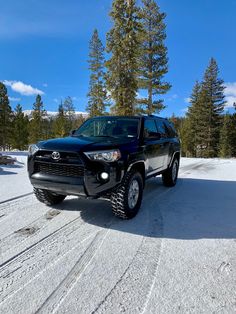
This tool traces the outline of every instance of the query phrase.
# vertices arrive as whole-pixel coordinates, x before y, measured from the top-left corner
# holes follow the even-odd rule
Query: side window
[[[168,137],[173,138],[177,136],[177,134],[174,128],[171,124],[172,123],[166,122],[165,121],[165,125],[168,131]]]
[[[153,133],[157,133],[158,132],[157,129],[156,125],[154,120],[148,119],[146,121],[145,119],[144,126],[144,138],[150,138],[154,137],[153,134]]]
[[[161,120],[156,120],[158,131],[161,135],[161,138],[167,138],[168,136],[166,127],[163,121]]]

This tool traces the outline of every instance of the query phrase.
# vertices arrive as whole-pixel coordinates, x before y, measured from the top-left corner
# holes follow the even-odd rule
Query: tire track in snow
[[[0,301],[0,306],[4,303],[22,290],[39,277],[43,275],[46,271],[50,270],[52,267],[58,263],[63,259],[69,254],[73,251],[78,249],[79,246],[80,248],[82,244],[90,239],[94,234],[93,233],[79,242],[73,247],[48,264],[45,268],[41,269],[36,275],[26,282],[25,282],[16,289],[13,290],[12,293],[11,293],[6,296],[1,300]],[[76,251],[76,254],[78,254],[78,251]]]
[[[149,230],[148,234],[144,236],[140,245],[130,264],[128,266],[115,285],[100,304],[96,308],[92,313],[118,313],[122,312],[143,313],[145,312],[154,287],[155,281],[157,276],[158,268],[161,252],[161,247],[163,235],[163,220],[160,208],[156,208],[155,217],[149,217],[149,227],[146,229]],[[183,171],[179,171],[181,176],[193,169],[196,169],[205,163],[201,162],[195,163]],[[157,199],[164,196],[172,191],[170,188],[160,193],[157,198],[154,197],[150,205],[151,209]],[[146,194],[144,198],[151,197],[152,192]],[[183,185],[179,183],[175,188],[179,189]]]
[[[22,201],[21,199],[22,197],[14,199],[1,203],[0,204],[0,214],[9,214],[17,210],[19,210],[20,201]],[[28,193],[30,194],[28,195],[23,196],[27,199],[24,200],[24,205],[28,207],[29,206],[33,204],[37,204],[38,203],[37,199],[33,197],[32,193]]]
[[[24,222],[28,217],[28,223],[37,217],[37,218],[41,215],[37,213],[40,209],[41,204],[32,196],[34,195],[30,195],[23,198],[19,199],[8,202],[0,205],[0,215],[2,215],[2,219],[0,219],[0,236],[1,238],[7,235],[6,234],[6,233],[14,231],[14,226],[15,224],[17,229],[20,221]],[[33,208],[33,214],[29,216],[29,211],[31,214]],[[24,217],[26,218],[21,218]]]
[[[61,211],[54,209],[50,209],[50,210],[26,226],[15,231],[4,238],[0,240],[0,251],[4,252],[5,255],[9,250],[10,250],[36,236],[40,232],[49,225],[54,218],[61,213]]]
[[[89,237],[101,228],[92,224],[87,225],[79,216],[71,222],[56,231],[48,236],[44,239],[25,252],[22,253],[9,263],[4,263],[0,272],[0,304],[15,294],[15,291],[19,290],[21,286],[27,286],[26,282],[31,282],[34,277],[36,278],[38,273],[40,273],[42,269],[47,268],[54,260],[54,262],[60,259],[60,257],[78,246],[79,243]],[[91,222],[97,217],[95,216],[89,221]],[[103,224],[105,228],[107,222]],[[110,221],[110,216],[108,218]]]
[[[6,215],[4,214],[0,214],[0,219],[4,217]]]
[[[140,313],[147,297],[152,287],[157,271],[161,249],[163,230],[163,223],[161,214],[158,209],[155,213],[155,217],[148,217],[148,221],[147,234],[142,239],[141,243],[132,260],[114,286],[98,306],[94,309],[92,313],[110,313],[131,312],[131,308],[133,313]],[[168,191],[164,191],[159,197],[163,196]],[[149,211],[146,212],[149,216]],[[153,202],[150,205],[152,206]]]
[[[61,283],[46,300],[40,308],[35,312],[38,314],[51,313],[55,313],[58,309],[67,296],[76,284],[82,274],[92,261],[97,252],[101,247],[110,229],[103,229],[96,234],[93,240],[82,256],[79,259],[72,269],[66,277]]]
[[[3,201],[0,201],[0,205],[11,202],[15,200],[16,200],[26,197],[30,195],[31,195],[35,194],[32,192],[28,192],[30,193],[23,194],[19,196],[14,197]]]
[[[53,232],[42,238],[40,240],[26,248],[17,254],[0,264],[0,279],[1,277],[1,273],[5,271],[5,269],[8,269],[14,263],[16,263],[21,260],[25,256],[31,253],[33,254],[36,250],[39,250],[48,244],[50,244],[51,239],[51,237],[53,241],[52,243],[56,242],[62,235],[63,237],[63,230],[66,234],[67,229],[70,230],[76,223],[80,218],[79,216]]]

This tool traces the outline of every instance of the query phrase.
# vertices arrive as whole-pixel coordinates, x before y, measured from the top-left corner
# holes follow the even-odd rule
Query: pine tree
[[[234,132],[233,117],[229,114],[228,113],[224,115],[223,124],[220,134],[220,154],[219,152],[220,157],[227,158],[232,157],[233,155],[233,151],[234,147],[233,144]]]
[[[76,118],[74,122],[74,129],[75,129],[79,128],[82,124],[83,123],[85,122],[86,118],[82,116],[84,115],[80,114],[76,117]]]
[[[66,124],[65,129],[67,136],[74,127],[75,115],[75,109],[72,98],[69,96],[67,97],[66,97],[63,103],[63,106],[66,118]]]
[[[201,99],[201,95],[202,85],[197,81],[194,86],[193,89],[192,93],[190,97],[190,105],[187,112],[186,116],[186,120],[183,126],[188,134],[185,135],[185,141],[184,145],[185,145],[189,155],[193,157],[197,157],[198,153],[198,151],[201,147],[201,130],[200,126],[201,122],[201,105],[200,101]]]
[[[10,146],[11,138],[12,118],[12,110],[9,101],[7,93],[7,89],[5,85],[4,84],[0,82],[0,147],[4,150],[8,147]]]
[[[185,118],[186,117],[179,117],[177,116],[173,113],[171,117],[169,118],[170,122],[174,125],[174,127],[178,134],[180,134],[180,131],[183,125]]]
[[[89,47],[90,51],[89,56],[89,70],[91,71],[90,80],[90,84],[88,96],[89,98],[88,102],[87,111],[89,113],[90,117],[103,115],[107,104],[107,93],[106,93],[104,77],[105,76],[104,65],[105,58],[104,57],[104,47],[101,40],[99,38],[98,32],[95,28]]]
[[[43,121],[46,114],[46,111],[44,110],[44,106],[40,95],[37,95],[35,103],[33,105],[32,119],[30,122],[30,127],[29,142],[31,143],[35,143],[41,140],[45,139],[44,130],[43,125],[44,125]]]
[[[203,153],[203,157],[213,157],[217,156],[219,148],[220,129],[222,124],[222,115],[224,108],[225,103],[224,88],[225,90],[224,83],[222,79],[218,78],[219,72],[218,66],[215,60],[211,57],[210,63],[205,73],[204,78],[202,85],[202,89],[201,96],[202,94],[201,105],[201,120],[202,140],[205,146]]]
[[[51,117],[46,116],[43,120],[42,122],[43,130],[43,139],[49,139],[53,137],[53,118]]]
[[[191,97],[191,105],[189,108],[187,115],[187,120],[186,125],[188,125],[188,131],[191,135],[184,139],[190,141],[187,146],[191,156],[204,157],[215,157],[218,155],[219,145],[220,130],[222,123],[222,115],[224,108],[225,101],[224,100],[224,89],[223,80],[218,78],[219,70],[216,61],[212,58],[205,72],[203,81],[200,85],[198,82],[194,87],[192,96]]]
[[[113,26],[107,35],[107,52],[111,54],[110,58],[107,62],[107,88],[111,95],[111,97],[114,102],[113,112],[120,115],[133,115],[136,111],[136,98],[138,87],[138,74],[139,62],[138,58],[140,53],[139,48],[140,45],[138,35],[141,25],[140,23],[139,10],[136,5],[136,0],[113,0],[112,9],[110,15],[113,21]]]
[[[164,43],[166,36],[166,26],[164,22],[166,15],[165,13],[161,13],[158,6],[154,0],[142,0],[143,4],[143,7],[141,11],[142,25],[143,27],[140,33],[141,50],[140,57],[140,69],[139,88],[147,91],[147,97],[138,100],[139,104],[144,107],[144,112],[148,114],[152,114],[156,112],[160,112],[165,107],[162,99],[157,100],[157,96],[164,94],[170,89],[171,85],[168,83],[163,81],[164,76],[168,71],[168,66],[167,49]]]
[[[23,114],[22,109],[22,105],[18,104],[15,109],[12,125],[13,125],[12,136],[12,147],[17,149],[19,150],[23,150],[27,149],[28,144],[29,128],[29,122],[28,117]]]
[[[56,118],[53,122],[53,136],[56,137],[62,137],[66,136],[67,132],[66,131],[67,124],[66,117],[63,104],[62,101],[58,108],[58,113]]]
[[[194,156],[193,147],[193,141],[191,129],[191,122],[189,118],[185,118],[181,126],[179,133],[181,141],[181,146],[182,156],[190,157]]]

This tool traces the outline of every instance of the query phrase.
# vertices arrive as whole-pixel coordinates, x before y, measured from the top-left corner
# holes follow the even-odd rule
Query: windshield
[[[112,137],[117,138],[124,137],[133,138],[137,138],[138,134],[139,119],[131,118],[114,118],[110,118],[92,119],[87,120],[79,129],[75,131],[74,136],[91,137]]]

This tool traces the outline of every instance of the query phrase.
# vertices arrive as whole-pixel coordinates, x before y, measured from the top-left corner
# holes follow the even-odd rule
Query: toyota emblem
[[[52,159],[55,160],[59,160],[60,158],[60,153],[58,152],[53,152],[51,155]]]

